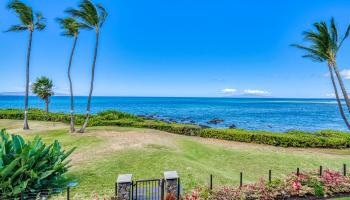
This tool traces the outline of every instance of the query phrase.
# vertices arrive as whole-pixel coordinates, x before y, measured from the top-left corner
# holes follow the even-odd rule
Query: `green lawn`
[[[33,130],[29,133],[24,133],[17,127],[21,125],[20,121],[0,120],[0,128],[10,127],[10,132],[17,132],[29,139],[39,134],[47,143],[55,139],[59,140],[65,148],[77,147],[77,151],[72,155],[73,165],[68,174],[69,178],[78,181],[78,186],[72,190],[72,194],[78,194],[82,196],[90,196],[94,191],[100,194],[113,194],[115,180],[118,174],[127,173],[133,173],[134,179],[161,178],[164,171],[169,170],[176,170],[179,174],[185,191],[198,186],[207,186],[210,174],[214,175],[214,186],[238,184],[239,180],[239,174],[242,170],[245,182],[257,181],[261,177],[266,177],[270,168],[274,177],[281,177],[293,171],[298,167],[302,170],[316,169],[321,165],[337,170],[340,170],[343,163],[350,165],[350,154],[348,150],[343,150],[280,148],[268,146],[223,141],[176,135],[158,131],[143,129],[111,127],[102,127],[90,128],[87,134],[69,134],[66,127],[61,124],[44,124],[40,122],[31,123]],[[46,126],[51,130],[44,131]]]

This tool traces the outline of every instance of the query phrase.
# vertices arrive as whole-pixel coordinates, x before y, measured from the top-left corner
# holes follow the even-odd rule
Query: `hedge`
[[[233,141],[262,144],[285,147],[297,147],[330,148],[346,148],[350,147],[350,134],[346,132],[327,130],[315,132],[291,131],[285,133],[281,133],[262,131],[254,131],[239,129],[225,129],[203,128],[196,125],[181,124],[164,122],[159,120],[140,117],[130,114],[112,110],[111,110],[92,115],[89,122],[89,126],[117,126],[143,128],[147,128],[159,130],[182,135],[197,136],[207,138],[214,138]],[[41,110],[31,109],[28,116],[30,120],[48,121],[68,123],[70,119],[69,114],[61,113],[47,113]],[[24,114],[22,110],[14,109],[0,109],[0,119],[23,119]],[[79,125],[83,124],[84,120],[84,115],[76,114],[75,119],[76,124]]]

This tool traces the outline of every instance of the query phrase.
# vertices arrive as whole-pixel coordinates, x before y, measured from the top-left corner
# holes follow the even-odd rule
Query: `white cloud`
[[[345,79],[350,79],[350,70],[349,69],[345,69],[340,72],[340,73],[343,77]]]
[[[244,93],[244,94],[259,95],[269,95],[270,93],[270,92],[262,90],[257,90],[247,89],[243,91]]]
[[[222,89],[221,92],[225,94],[233,94],[238,90],[231,88],[224,88],[226,89]]]

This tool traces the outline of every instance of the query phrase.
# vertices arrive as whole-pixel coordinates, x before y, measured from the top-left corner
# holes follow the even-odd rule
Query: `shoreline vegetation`
[[[314,132],[307,132],[296,130],[289,131],[284,133],[261,131],[238,129],[223,129],[202,127],[198,125],[186,124],[181,124],[173,122],[166,122],[156,119],[151,119],[113,110],[109,110],[94,114],[91,115],[88,125],[89,127],[104,126],[114,126],[140,128],[146,128],[158,130],[181,135],[194,136],[227,140],[240,142],[261,144],[284,147],[320,148],[333,148],[338,149],[350,147],[350,135],[346,132],[331,130],[326,130]],[[37,109],[30,109],[28,117],[29,120],[60,122],[70,124],[71,114],[47,112]],[[20,120],[24,118],[24,114],[22,110],[18,109],[0,109],[0,119],[15,119]],[[75,114],[75,124],[79,126],[83,125],[86,116],[82,114]]]

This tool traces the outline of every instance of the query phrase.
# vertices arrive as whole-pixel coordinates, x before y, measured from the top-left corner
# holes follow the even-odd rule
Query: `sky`
[[[101,38],[96,70],[94,96],[152,96],[197,97],[235,97],[251,95],[292,98],[327,98],[333,95],[330,79],[325,63],[316,63],[302,58],[303,52],[290,46],[294,43],[307,44],[303,41],[302,32],[311,29],[313,23],[323,20],[329,21],[333,15],[342,34],[350,22],[350,0],[319,0],[315,1],[301,0],[147,0],[95,0],[94,2],[103,4],[109,13],[108,17],[101,31]],[[74,7],[80,2],[75,0],[24,0],[24,2],[33,7],[34,11],[41,11],[47,19],[47,29],[41,32],[34,32],[31,62],[30,81],[34,82],[38,76],[47,76],[53,80],[56,94],[68,94],[67,66],[73,40],[60,35],[61,29],[54,19],[66,16],[64,10],[70,7]],[[8,33],[0,32],[0,92],[23,92],[25,83],[25,62],[28,39],[28,32]],[[79,37],[72,68],[72,75],[75,95],[88,95],[94,43],[94,31],[82,31]],[[349,88],[350,78],[350,39],[345,42],[338,56],[338,65],[345,79],[345,85]],[[0,0],[0,30],[4,31],[11,25],[19,23],[14,13],[6,9],[7,0]]]

